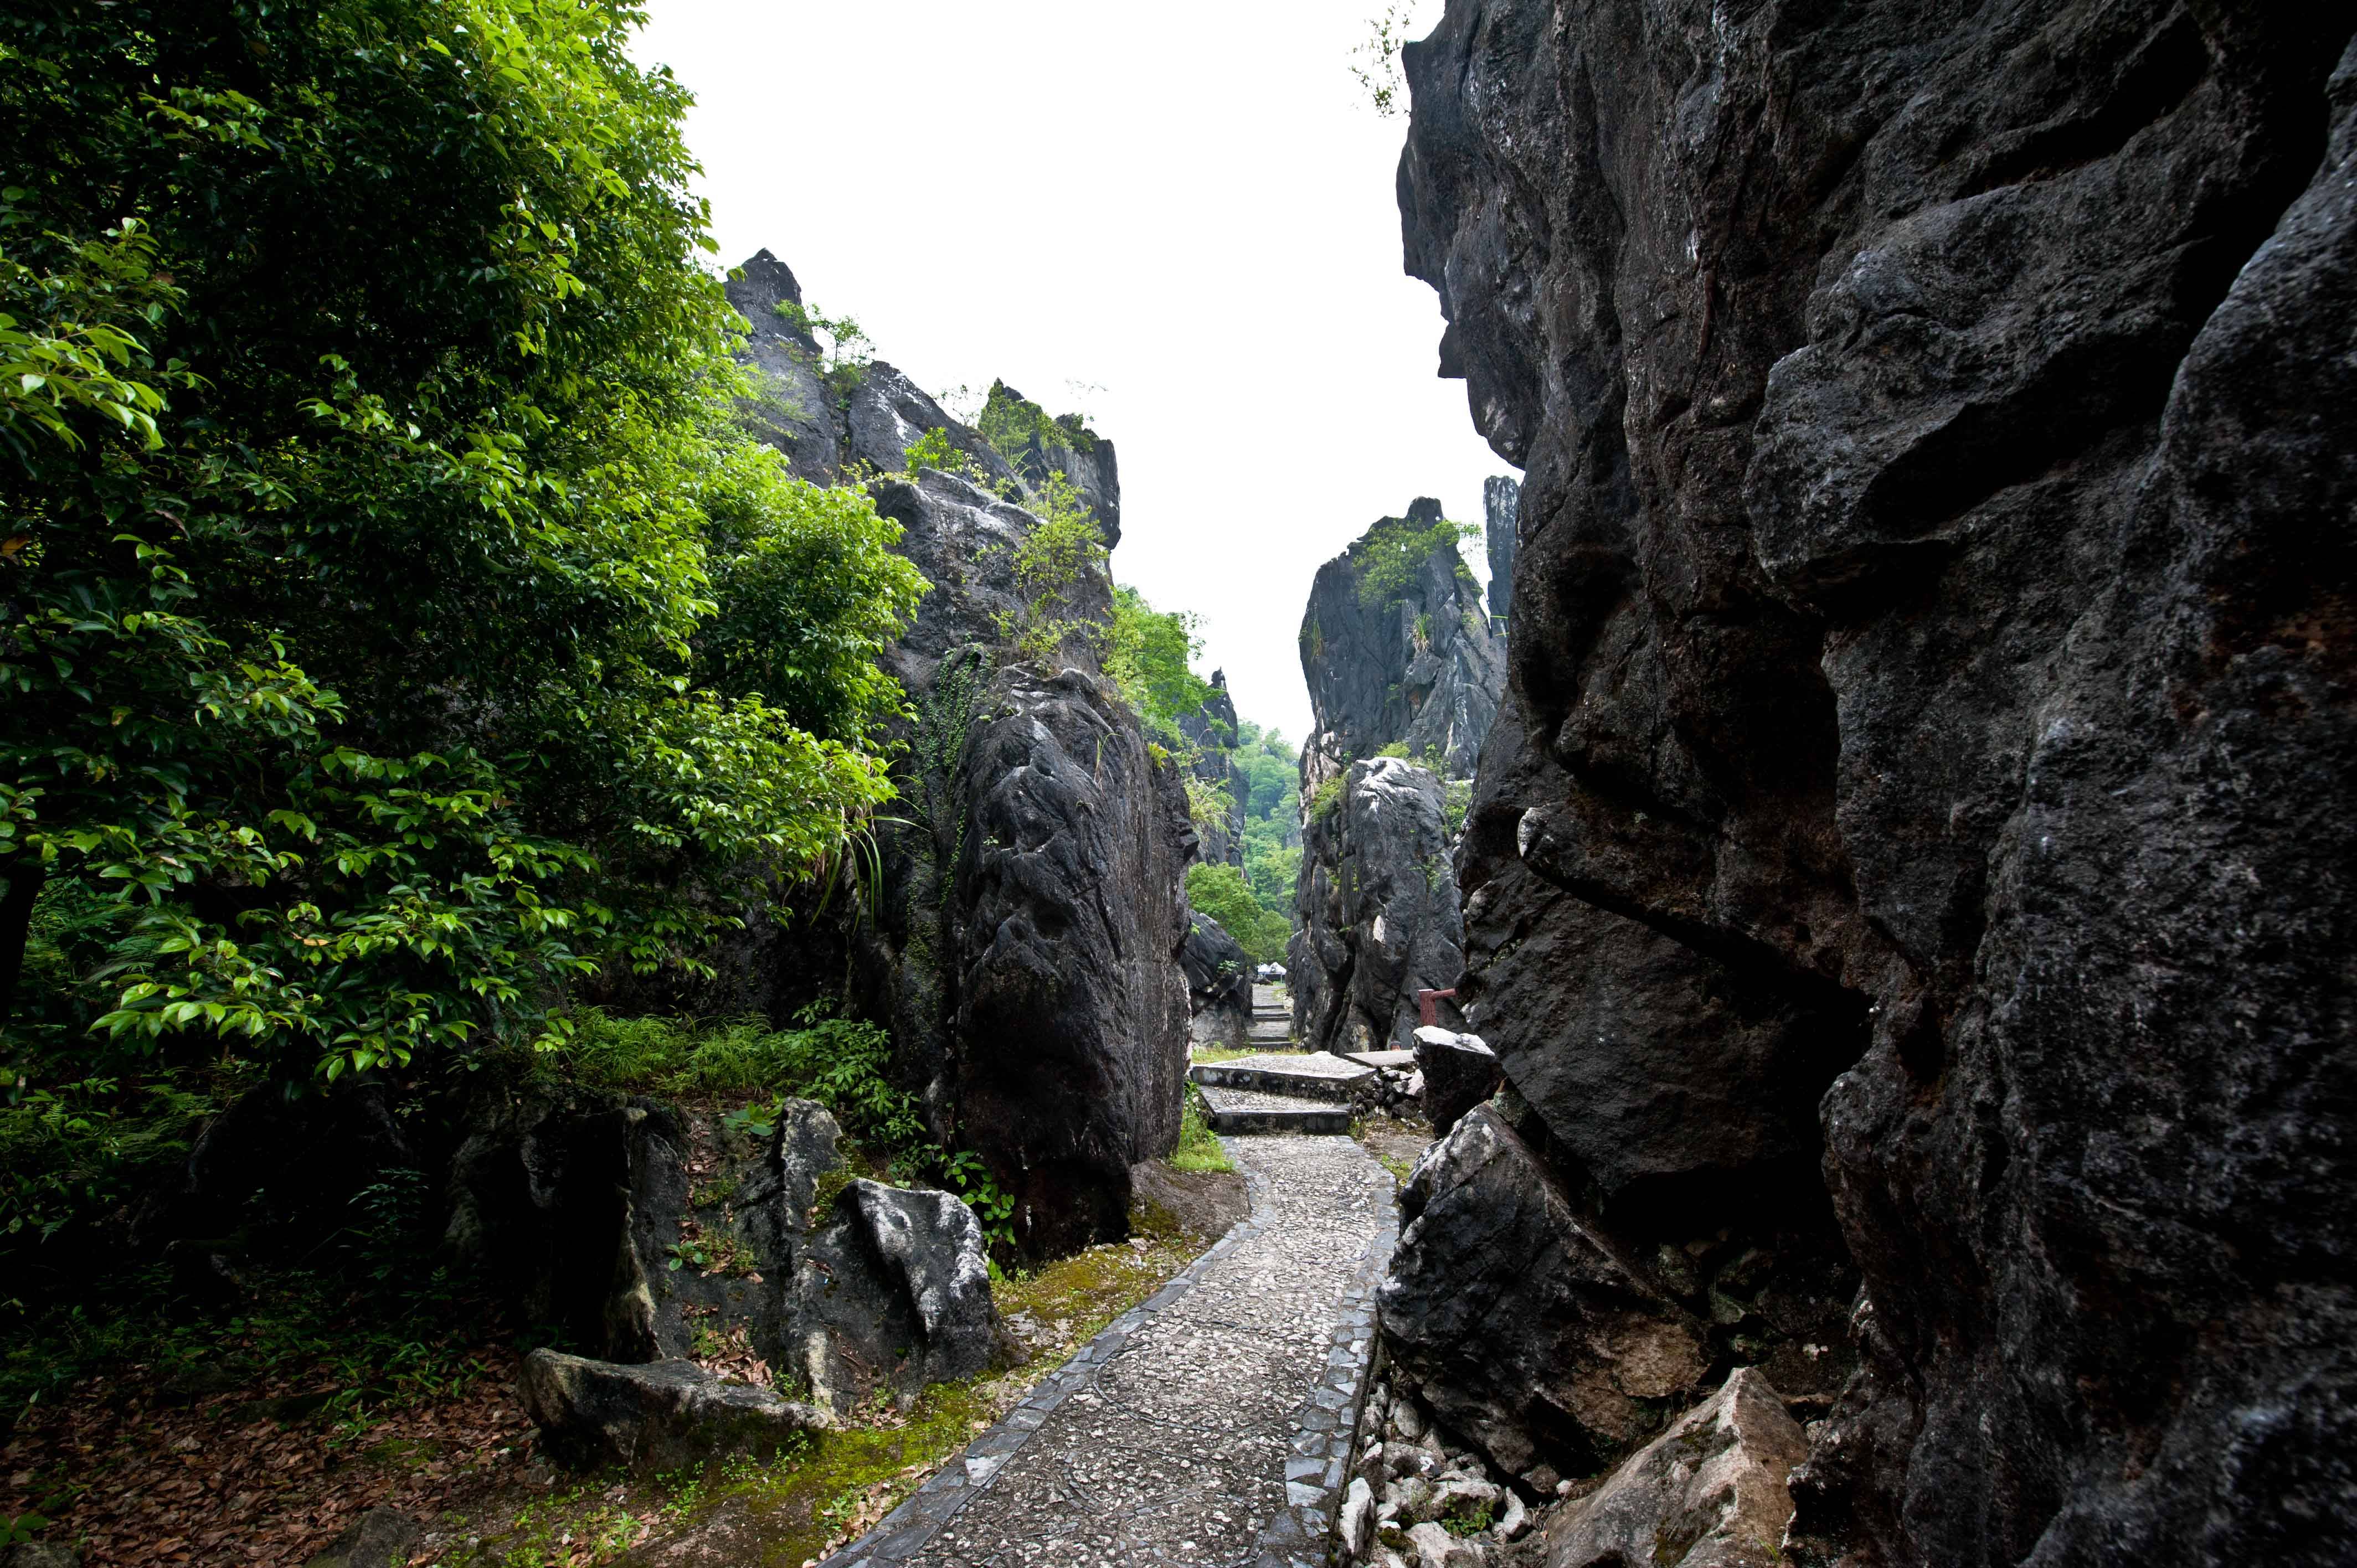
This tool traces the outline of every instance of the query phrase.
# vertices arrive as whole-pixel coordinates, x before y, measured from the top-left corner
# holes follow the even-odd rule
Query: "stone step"
[[[1243,1089],[1208,1085],[1201,1087],[1209,1128],[1222,1133],[1347,1133],[1352,1114],[1349,1105]]]
[[[1386,1050],[1383,1051],[1351,1052],[1342,1053],[1344,1059],[1372,1069],[1379,1069],[1395,1071],[1413,1071],[1415,1067],[1415,1053],[1407,1050]]]
[[[1247,1037],[1253,1044],[1287,1045],[1292,1040],[1290,1022],[1264,1024],[1256,1022],[1248,1027]]]
[[[1372,1077],[1372,1069],[1321,1051],[1318,1053],[1268,1053],[1192,1066],[1188,1076],[1198,1084],[1318,1101],[1350,1103],[1355,1088]]]

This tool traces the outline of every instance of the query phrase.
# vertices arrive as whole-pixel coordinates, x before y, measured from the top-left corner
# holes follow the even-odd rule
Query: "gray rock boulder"
[[[979,1222],[967,1206],[950,1193],[896,1188],[856,1179],[840,1195],[833,1222],[796,1249],[780,1288],[773,1327],[761,1337],[774,1354],[773,1370],[783,1381],[808,1389],[813,1401],[843,1416],[880,1388],[905,1403],[930,1382],[964,1378],[987,1368],[996,1353],[998,1321],[989,1291],[988,1260]]]
[[[22,1542],[0,1550],[0,1563],[8,1568],[81,1568],[82,1559],[80,1552],[60,1543],[46,1542]]]
[[[1253,979],[1247,954],[1220,923],[1200,913],[1191,913],[1189,936],[1180,958],[1188,983],[1190,1012],[1189,1037],[1194,1045],[1242,1049],[1245,1047],[1253,1015]]]
[[[2347,350],[2356,253],[2357,68],[2346,8],[2158,1],[1770,5],[1452,0],[1434,36],[1405,51],[1415,111],[1399,175],[1407,260],[1448,318],[1440,355],[1497,452],[1525,469],[1505,708],[1491,740],[1459,867],[1469,904],[1466,1004],[1589,1216],[1645,1257],[1759,1222],[1760,1197],[1861,1271],[1860,1375],[1820,1430],[1794,1530],[1816,1551],[1895,1564],[2339,1563],[2357,1557],[2352,1171],[2357,822],[2344,807],[2357,737],[2348,660],[2357,390]]]
[[[1795,1509],[1787,1478],[1806,1455],[1807,1444],[1771,1385],[1755,1369],[1737,1369],[1720,1391],[1620,1466],[1595,1492],[1569,1505],[1550,1520],[1544,1534],[1544,1568],[1611,1568],[1641,1561],[1698,1568],[1777,1568],[1788,1561],[1782,1543]]]
[[[1706,1325],[1679,1305],[1640,1260],[1624,1255],[1578,1217],[1569,1195],[1492,1105],[1479,1105],[1421,1158],[1400,1198],[1406,1225],[1377,1298],[1379,1329],[1397,1383],[1414,1387],[1448,1430],[1472,1443],[1502,1472],[1519,1477],[1542,1462],[1565,1474],[1588,1474],[1653,1435],[1663,1402],[1682,1402],[1697,1392],[1713,1356]]]
[[[533,1080],[508,1081],[486,1075],[461,1117],[461,1140],[450,1161],[451,1211],[443,1245],[533,1322],[557,1325],[569,1341],[616,1361],[642,1361],[683,1352],[675,1305],[668,1316],[673,1330],[667,1345],[655,1295],[689,1203],[685,1168],[689,1130],[676,1112],[651,1101]]]
[[[830,1423],[823,1412],[748,1383],[720,1379],[683,1359],[627,1366],[570,1356],[544,1348],[526,1357],[521,1390],[526,1412],[540,1429],[543,1450],[558,1463],[581,1470],[617,1465],[640,1474],[658,1473],[729,1455],[771,1455]]]
[[[1500,1083],[1501,1071],[1497,1057],[1480,1036],[1427,1026],[1416,1027],[1414,1036],[1416,1068],[1423,1079],[1422,1104],[1436,1138],[1445,1137],[1473,1106],[1490,1098]]]
[[[396,1509],[377,1507],[367,1510],[325,1552],[311,1558],[304,1568],[406,1568],[424,1539],[424,1532],[415,1520]]]
[[[1327,810],[1311,811],[1297,895],[1297,929],[1287,953],[1297,1036],[1306,1049],[1344,1052],[1412,1048],[1419,989],[1449,989],[1462,968],[1462,929],[1440,781],[1427,770],[1395,758],[1375,758],[1351,766]]]

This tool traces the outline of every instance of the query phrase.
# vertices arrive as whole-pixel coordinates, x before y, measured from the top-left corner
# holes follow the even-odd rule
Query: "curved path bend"
[[[826,1561],[829,1568],[1010,1568],[1035,1563],[1076,1568],[1168,1564],[1195,1568],[1287,1568],[1323,1563],[1372,1351],[1373,1292],[1397,1236],[1392,1178],[1349,1137],[1278,1135],[1223,1139],[1251,1185],[1253,1213],[1157,1295],[1115,1322],[866,1536]]]

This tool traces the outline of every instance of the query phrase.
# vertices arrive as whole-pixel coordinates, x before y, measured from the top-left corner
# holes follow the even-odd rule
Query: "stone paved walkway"
[[[830,1560],[830,1568],[908,1563],[931,1568],[1125,1568],[1148,1563],[1214,1568],[1322,1563],[1371,1350],[1372,1294],[1396,1234],[1392,1180],[1358,1144],[1344,1136],[1270,1136],[1225,1139],[1254,1187],[1254,1214],[1161,1294],[1105,1333],[869,1536]]]

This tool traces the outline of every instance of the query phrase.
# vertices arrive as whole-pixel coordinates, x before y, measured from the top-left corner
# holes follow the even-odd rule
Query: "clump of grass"
[[[1185,1089],[1179,1139],[1168,1163],[1178,1171],[1233,1171],[1236,1167],[1217,1137],[1208,1126],[1200,1089],[1189,1082]]]

